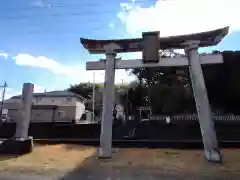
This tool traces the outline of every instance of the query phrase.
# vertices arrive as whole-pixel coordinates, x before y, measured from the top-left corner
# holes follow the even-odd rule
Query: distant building
[[[85,105],[86,99],[81,96],[71,92],[65,91],[53,91],[49,92],[39,93],[34,93],[32,103],[32,113],[31,122],[67,122],[84,123],[84,124],[93,122],[93,117],[91,112],[85,110]],[[9,99],[4,101],[4,109],[8,109],[8,117],[7,121],[15,122],[20,119],[21,115],[21,96],[14,96]]]

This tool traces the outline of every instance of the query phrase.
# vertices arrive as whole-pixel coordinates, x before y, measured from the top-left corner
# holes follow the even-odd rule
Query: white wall
[[[52,120],[56,122],[63,122],[76,120],[80,120],[80,119],[82,115],[85,111],[85,107],[84,103],[80,102],[78,102],[78,98],[74,97],[69,98],[65,97],[43,97],[39,98],[34,97],[33,102],[34,105],[55,105],[59,107],[54,111],[52,110],[54,109],[33,109],[32,112],[31,122],[36,121],[34,122],[40,121],[47,122],[51,122]],[[19,114],[21,106],[21,99],[19,98],[17,99],[12,99],[11,102],[6,103],[6,109],[9,109],[9,113],[8,113],[12,120],[15,121],[19,118]]]
[[[16,109],[9,109],[8,112],[8,117],[7,121],[14,122],[18,122],[16,121],[21,119],[21,117],[20,110]]]
[[[51,122],[53,120],[54,110],[52,109],[32,109],[31,120],[31,122]]]
[[[85,105],[84,104],[80,102],[76,102],[76,110],[75,119],[76,121],[80,121],[80,120],[82,116],[83,113],[84,115],[85,109]]]
[[[76,107],[74,106],[58,106],[58,107],[55,112],[54,115],[54,121],[57,122],[67,122],[75,120],[76,112]]]
[[[34,97],[33,100],[34,105],[49,105],[66,106],[75,106],[77,101],[77,98],[75,97]]]

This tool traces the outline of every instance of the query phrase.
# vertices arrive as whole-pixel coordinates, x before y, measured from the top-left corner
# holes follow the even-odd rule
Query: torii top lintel
[[[185,35],[175,36],[165,37],[159,38],[160,48],[160,49],[164,50],[165,49],[184,49],[185,47],[184,43],[187,41],[196,41],[194,40],[200,41],[199,47],[204,47],[217,45],[223,38],[225,36],[226,36],[229,30],[229,27],[225,27],[223,28],[214,30],[200,33]],[[82,38],[80,38],[80,40],[85,49],[87,49],[90,53],[95,54],[104,54],[105,52],[104,45],[111,43],[115,43],[115,44],[119,45],[120,48],[115,50],[118,53],[131,52],[135,52],[142,51],[143,49],[142,38],[130,39],[125,39],[103,40],[97,40]]]

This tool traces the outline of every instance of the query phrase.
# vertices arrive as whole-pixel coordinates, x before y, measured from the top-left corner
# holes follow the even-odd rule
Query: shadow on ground
[[[140,179],[155,180],[159,179],[164,180],[180,180],[193,179],[200,180],[231,179],[235,180],[239,179],[240,172],[237,170],[240,163],[240,158],[236,159],[237,163],[231,164],[230,161],[234,161],[232,155],[227,155],[224,165],[216,164],[211,164],[205,161],[201,151],[194,151],[189,155],[190,151],[179,151],[168,149],[170,150],[152,150],[144,149],[146,150],[132,149],[121,149],[114,153],[112,159],[98,159],[96,153],[91,156],[84,158],[86,159],[73,170],[67,173],[59,179],[64,180],[92,179],[103,180],[109,179],[114,180],[138,180]]]
[[[1,152],[1,148],[3,141],[0,141],[0,162],[5,161],[11,159],[17,158],[18,157],[22,155],[16,155],[18,154],[15,155],[4,153]]]
[[[16,155],[0,155],[0,162],[5,161],[10,159],[14,159],[20,156]]]
[[[79,151],[84,150],[90,149],[88,148],[93,146],[85,146],[70,144],[68,144],[64,146],[65,149],[70,150],[81,150]]]

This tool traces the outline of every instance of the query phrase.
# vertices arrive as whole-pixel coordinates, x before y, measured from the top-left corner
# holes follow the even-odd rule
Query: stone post
[[[195,41],[190,41],[186,43],[186,47],[185,51],[188,57],[189,61],[189,69],[192,86],[196,105],[196,108],[200,125],[201,132],[204,146],[205,153],[205,157],[208,161],[215,162],[221,162],[221,154],[219,150],[217,138],[212,117],[206,88],[200,61],[199,62],[198,45],[199,42]]]
[[[23,84],[22,95],[22,103],[21,112],[20,110],[21,115],[20,119],[17,120],[16,130],[15,137],[17,139],[23,140],[27,140],[28,138],[28,132],[29,124],[31,119],[32,101],[34,86],[34,84],[29,83],[25,83]]]
[[[105,80],[103,96],[103,108],[101,124],[100,146],[99,153],[99,158],[110,158],[112,154],[112,133],[113,115],[114,97],[115,91],[115,87],[114,83],[115,79],[115,61],[116,53],[114,50],[114,45],[110,44],[106,46],[106,63],[105,76]]]

